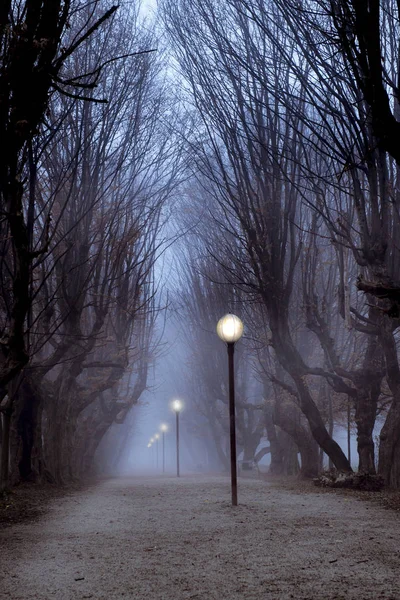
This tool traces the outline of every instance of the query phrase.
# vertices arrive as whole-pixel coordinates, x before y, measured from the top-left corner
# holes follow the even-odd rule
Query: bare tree
[[[23,477],[43,476],[62,481],[77,476],[88,466],[99,441],[113,420],[122,420],[145,388],[154,342],[152,335],[157,307],[153,268],[164,244],[160,233],[164,223],[164,206],[171,193],[178,162],[173,148],[173,109],[169,125],[162,121],[162,113],[167,109],[167,92],[161,78],[157,55],[148,51],[154,39],[150,31],[140,33],[136,15],[130,10],[115,18],[106,33],[98,32],[70,58],[66,68],[70,82],[82,64],[97,84],[95,92],[84,77],[78,81],[83,99],[60,96],[54,97],[48,117],[57,127],[51,134],[51,142],[41,157],[37,198],[38,213],[51,202],[54,226],[49,227],[47,254],[39,257],[37,275],[33,281],[31,362],[25,369],[23,386],[18,390],[16,415],[18,437],[13,442],[13,465]],[[130,371],[131,388],[123,401],[119,389]],[[94,7],[86,6],[83,22],[92,20]],[[84,23],[78,21],[78,29],[69,33],[75,39]],[[109,67],[101,76],[101,68],[105,63]],[[136,26],[136,38],[130,35]]]
[[[51,94],[55,92],[76,96],[76,88],[91,89],[95,87],[102,65],[93,73],[75,72],[72,80],[64,71],[69,59],[117,10],[116,5],[101,12],[100,2],[94,2],[95,9],[80,24],[73,41],[67,39],[71,19],[80,19],[80,10],[75,8],[69,0],[56,2],[44,0],[39,3],[28,0],[22,3],[6,2],[2,4],[0,18],[0,46],[1,50],[0,87],[0,132],[2,143],[0,154],[0,190],[2,286],[5,300],[1,305],[1,324],[2,356],[0,366],[1,400],[8,392],[8,399],[2,406],[3,427],[1,481],[7,481],[8,457],[8,442],[12,405],[18,386],[17,378],[29,360],[26,326],[32,299],[31,294],[32,271],[37,258],[45,255],[48,249],[50,214],[47,210],[34,228],[34,221],[39,211],[36,194],[37,185],[34,149],[35,143],[46,126],[46,114]]]
[[[398,322],[398,249],[395,241],[398,236],[398,169],[387,153],[397,158],[389,135],[396,130],[394,125],[388,135],[388,124],[397,119],[397,98],[398,40],[395,2],[384,2],[385,10],[380,13],[381,2],[368,3],[314,2],[298,4],[277,1],[273,3],[279,14],[279,30],[295,41],[301,61],[293,61],[282,37],[278,37],[266,18],[266,2],[240,2],[242,8],[250,14],[266,37],[277,44],[295,79],[303,83],[307,72],[307,96],[313,109],[297,113],[307,132],[306,146],[318,148],[319,160],[305,160],[306,168],[312,175],[311,188],[315,197],[314,207],[324,215],[335,243],[349,248],[359,269],[358,288],[369,294],[368,303],[377,307],[368,311],[348,305],[346,318],[359,330],[379,337],[385,361],[386,375],[394,400],[387,415],[387,420],[381,434],[379,470],[389,484],[398,485],[398,460],[396,456],[400,427],[396,398],[398,393],[399,373],[395,351]],[[333,154],[342,166],[336,169],[338,185],[326,178],[331,163],[326,159]],[[364,394],[365,405],[358,394],[358,414],[372,414],[368,396]],[[363,365],[371,373],[376,369],[370,353],[370,366]],[[338,29],[339,37],[332,36],[332,27]],[[372,56],[379,45],[381,50]],[[388,100],[393,92],[393,101]],[[370,340],[370,349],[375,344]],[[337,52],[338,45],[343,52]]]
[[[183,2],[178,5],[166,3],[167,25],[182,68],[190,85],[194,101],[200,112],[209,141],[198,145],[198,167],[210,181],[208,192],[214,195],[221,211],[216,215],[227,240],[236,239],[235,246],[241,246],[241,251],[234,254],[237,261],[230,273],[232,283],[241,284],[261,298],[268,312],[273,346],[281,364],[293,380],[299,397],[301,409],[306,416],[313,436],[340,470],[352,470],[341,449],[328,433],[305,378],[310,372],[294,342],[291,332],[290,313],[295,274],[302,248],[301,227],[305,221],[300,213],[300,197],[298,190],[301,172],[298,166],[302,150],[296,143],[303,124],[259,82],[266,79],[273,81],[275,86],[290,86],[289,71],[272,46],[267,47],[261,38],[257,38],[259,53],[253,55],[254,33],[252,24],[236,11],[210,1],[201,5],[192,2],[190,8]],[[295,102],[297,111],[305,102],[301,90]],[[238,54],[252,67],[252,72],[235,59]],[[195,34],[188,32],[193,22],[197,23]],[[232,256],[232,243],[228,249]]]

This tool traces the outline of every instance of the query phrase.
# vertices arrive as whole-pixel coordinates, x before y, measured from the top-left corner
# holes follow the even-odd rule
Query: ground
[[[269,482],[262,479],[239,479],[239,507],[230,506],[230,479],[224,477],[184,476],[179,479],[167,476],[122,478],[103,481],[63,497],[55,494],[42,517],[3,527],[0,533],[0,600],[68,600],[90,598],[94,600],[132,599],[139,600],[277,600],[281,599],[312,600],[400,600],[400,514],[369,501],[362,501],[354,495]]]

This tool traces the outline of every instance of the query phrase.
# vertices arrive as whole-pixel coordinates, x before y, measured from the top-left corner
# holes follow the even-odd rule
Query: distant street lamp
[[[234,345],[241,337],[243,333],[243,323],[238,317],[232,314],[227,314],[218,321],[217,328],[217,333],[221,340],[227,343],[228,357],[229,383],[229,405],[230,427],[230,452],[231,474],[231,487],[232,505],[237,507],[237,469],[236,446],[235,409],[234,367]]]
[[[157,432],[154,436],[154,437],[156,441],[156,466],[158,470],[159,464],[159,455],[158,450],[159,446],[158,442],[159,438],[159,434]]]
[[[153,436],[151,439],[150,437],[150,443],[153,449],[152,452],[152,466],[154,469],[155,459],[154,455],[155,449],[154,444],[155,440]]]
[[[172,409],[176,414],[176,448],[177,470],[177,477],[180,477],[179,460],[179,415],[183,407],[183,402],[178,399],[177,399],[172,402]]]
[[[168,429],[168,425],[164,423],[162,425],[161,423],[160,429],[162,432],[162,457],[163,469],[163,473],[165,473],[165,433]]]
[[[153,449],[150,461],[151,462],[151,466],[153,466],[154,450],[155,449]],[[151,439],[147,446],[150,449],[153,445],[153,440]]]

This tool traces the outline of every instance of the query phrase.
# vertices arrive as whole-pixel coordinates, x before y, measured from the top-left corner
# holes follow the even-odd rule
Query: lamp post
[[[165,433],[168,429],[168,428],[167,424],[163,423],[162,425],[161,423],[160,429],[162,432],[162,457],[163,473],[165,473]]]
[[[152,455],[152,468],[154,468],[154,441],[155,441],[153,437],[151,438],[150,439],[150,444],[152,448],[153,446]]]
[[[159,464],[159,455],[158,450],[159,446],[158,442],[159,438],[159,434],[157,432],[154,436],[154,437],[156,441],[156,466],[158,470]]]
[[[180,477],[179,458],[179,414],[183,407],[183,403],[179,400],[177,399],[172,402],[172,408],[176,415],[176,448],[177,470],[177,477]]]
[[[232,505],[237,507],[237,469],[236,446],[235,409],[234,367],[234,345],[239,340],[243,333],[243,323],[238,317],[232,314],[227,314],[218,321],[217,328],[217,333],[221,340],[227,343],[228,357],[229,385],[229,406],[230,428],[230,453],[231,475],[231,487]]]

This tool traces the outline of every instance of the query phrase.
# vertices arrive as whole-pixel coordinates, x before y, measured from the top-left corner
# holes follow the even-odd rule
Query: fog
[[[398,44],[398,4],[385,0],[385,23],[377,19],[373,47],[354,25],[359,3],[335,16],[310,2],[310,10],[301,11],[296,3],[283,0],[158,0],[110,5],[104,0],[53,10],[47,0],[31,19],[27,2],[11,2],[0,25],[0,135],[0,403],[0,489],[22,482],[66,483],[100,475],[161,471],[162,441],[147,447],[164,422],[166,472],[175,472],[175,418],[170,405],[175,398],[182,400],[180,457],[182,473],[229,472],[234,432],[239,469],[263,469],[270,474],[316,478],[327,468],[351,475],[355,469],[394,487],[400,486],[400,372],[399,353],[400,291],[399,148],[397,99],[398,63],[392,55]],[[235,315],[244,325],[243,335],[233,341],[219,339],[215,326],[224,315]],[[376,71],[370,73],[371,56],[382,60]]]
[[[89,0],[0,0],[0,526],[0,600],[140,599],[165,600],[332,599],[399,600],[400,534],[393,514],[383,508],[400,508],[400,0]]]
[[[212,447],[214,443],[207,429],[210,425],[204,417],[201,395],[193,399],[193,390],[186,379],[191,377],[191,357],[176,315],[172,311],[163,324],[163,335],[160,341],[160,355],[151,370],[148,380],[148,388],[141,396],[137,405],[133,407],[126,423],[122,425],[114,425],[99,446],[96,457],[98,473],[109,476],[122,475],[177,476],[176,415],[172,407],[173,399],[179,399],[184,407],[179,415],[179,429],[180,439],[179,450],[180,476],[186,475],[228,472],[227,467],[217,460]],[[333,436],[344,453],[348,454],[348,433],[346,427],[336,425]],[[225,345],[218,339],[216,331],[205,331],[206,337],[215,343],[215,349],[220,355],[222,366],[227,360]],[[225,422],[225,430],[221,432],[221,445],[228,459],[228,403],[222,405],[222,418]],[[256,373],[251,373],[249,386],[255,393],[252,402],[259,405],[263,403],[262,392]],[[264,448],[270,448],[266,427],[262,426],[258,434],[258,442],[253,449],[255,457]],[[350,434],[351,465],[356,471],[358,464],[356,432],[353,424]],[[259,472],[268,473],[272,457],[268,453],[261,456],[256,465]],[[227,368],[217,374],[222,389],[227,390]],[[237,460],[240,467],[244,457],[244,451],[239,444]],[[329,466],[329,458],[324,454],[322,465],[326,470]],[[377,439],[382,423],[378,421],[373,438]],[[164,435],[164,451],[161,424],[168,426]],[[298,468],[301,468],[301,454],[297,452]],[[169,251],[169,260],[174,261],[173,252]],[[158,440],[150,441],[156,434],[160,435]],[[205,381],[202,389],[208,389]]]

